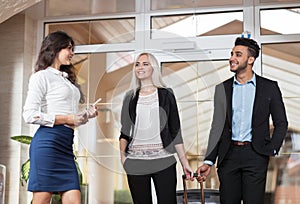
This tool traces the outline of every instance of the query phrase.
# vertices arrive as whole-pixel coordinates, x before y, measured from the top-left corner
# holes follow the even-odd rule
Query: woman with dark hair
[[[30,170],[28,186],[28,191],[33,192],[33,204],[40,204],[50,203],[53,192],[61,195],[63,204],[80,204],[80,190],[78,174],[74,158],[73,149],[74,127],[87,123],[89,118],[94,118],[97,114],[97,107],[91,106],[82,112],[78,111],[79,102],[84,103],[85,101],[76,77],[75,69],[71,63],[71,60],[74,55],[74,41],[69,35],[62,31],[58,31],[50,34],[43,40],[37,61],[35,71],[30,78],[28,88],[27,98],[24,107],[23,116],[26,123],[35,124],[40,125],[34,136],[30,146]]]

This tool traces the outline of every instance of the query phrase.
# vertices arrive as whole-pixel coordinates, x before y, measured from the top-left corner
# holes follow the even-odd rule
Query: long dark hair
[[[51,33],[47,36],[45,38],[42,43],[36,64],[35,68],[35,72],[37,72],[43,70],[52,65],[58,53],[63,49],[67,48],[70,44],[74,47],[75,44],[71,36],[70,36],[66,33],[62,31],[57,31],[52,33]],[[81,97],[80,98],[80,103],[84,103],[85,102],[85,98],[83,94],[79,84],[78,84],[75,67],[71,64],[69,65],[61,65],[60,67],[60,71],[64,71],[64,72],[68,73],[68,80],[78,88],[80,92]]]

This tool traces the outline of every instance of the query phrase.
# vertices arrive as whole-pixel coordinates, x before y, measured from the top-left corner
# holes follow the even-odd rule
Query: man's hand
[[[210,174],[211,168],[211,166],[207,164],[204,164],[199,167],[198,168],[196,172],[198,173],[197,181],[200,183],[200,182],[204,182],[209,174]]]

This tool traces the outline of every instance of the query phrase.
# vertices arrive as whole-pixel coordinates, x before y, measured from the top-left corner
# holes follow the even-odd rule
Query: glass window
[[[300,43],[281,43],[277,44],[262,44],[262,75],[273,80],[277,81],[283,96],[289,124],[289,129],[279,156],[272,160],[273,172],[273,182],[275,183],[276,187],[275,201],[279,203],[296,203],[300,202],[299,197],[295,195],[295,192],[299,190],[300,172],[300,159],[299,155],[300,147],[300,117],[299,113],[300,93],[299,87],[300,85],[300,71],[299,67],[300,63]]]
[[[262,44],[262,75],[273,80],[277,80],[281,89],[282,95],[284,99],[287,113],[289,121],[289,128],[296,131],[300,131],[299,126],[300,128],[300,117],[298,109],[298,102],[300,99],[300,67],[299,69],[300,61],[300,43],[280,43],[276,44]]]
[[[280,43],[276,44],[262,44],[262,75],[272,79],[278,81],[281,88],[283,97],[291,98],[292,97],[300,97],[300,89],[297,88],[300,87],[300,67],[299,69],[300,61],[300,43]],[[293,112],[296,113],[297,111]]]
[[[88,21],[70,22],[48,23],[45,25],[46,29],[45,35],[52,32],[59,30],[63,30],[69,34],[73,37],[76,45],[99,44],[125,43],[131,42],[135,40],[134,30],[135,30],[135,18],[123,18],[121,19],[109,19]]]
[[[78,73],[79,80],[79,84],[81,85],[83,92],[87,98],[88,102],[92,102],[98,98],[102,96],[102,102],[108,102],[105,100],[111,100],[112,93],[116,94],[119,86],[121,85],[123,80],[125,80],[127,85],[127,77],[131,77],[131,71],[133,63],[133,52],[112,52],[110,53],[104,53],[82,54],[75,54],[72,59],[72,63],[75,67]]]
[[[103,99],[97,105],[99,113],[97,118],[89,120],[87,124],[76,129],[76,137],[74,142],[75,146],[76,154],[80,168],[83,173],[83,180],[87,187],[86,193],[88,196],[88,201],[83,203],[117,203],[118,198],[130,203],[130,194],[128,189],[126,177],[123,171],[119,156],[119,147],[118,138],[120,133],[119,120],[124,92],[128,90],[131,78],[133,62],[133,52],[116,52],[112,53],[77,54],[71,59],[78,73],[79,83],[87,100],[86,104],[82,105],[82,109],[100,97]]]
[[[153,10],[172,9],[191,8],[208,7],[217,6],[242,5],[243,1],[244,0],[233,0],[229,1],[223,0],[212,0],[208,1],[196,0],[162,0],[164,1],[158,0],[151,0],[151,9]]]
[[[206,151],[213,110],[213,102],[215,85],[232,76],[228,66],[228,60],[220,61],[202,61],[170,62],[162,63],[162,70],[163,78],[167,85],[173,89],[176,98],[180,116],[182,133],[185,147],[191,168],[196,169],[199,165],[199,161],[202,165]],[[218,180],[215,167],[213,168],[211,176],[206,180],[205,184],[206,188],[217,190],[219,186]],[[190,188],[198,188],[197,182],[189,182]],[[179,165],[178,170],[178,178],[181,178],[182,170]],[[178,189],[183,189],[182,185],[178,185]]]
[[[135,0],[79,0],[63,0],[65,1],[57,0],[47,0],[46,3],[46,16],[56,16],[79,15],[84,15],[97,14],[110,13],[127,12],[131,12],[135,11]]]
[[[243,32],[243,12],[225,12],[223,13],[216,13],[198,14],[194,15],[190,14],[186,15],[162,16],[158,16],[152,17],[151,21],[152,25],[151,29],[152,33],[152,39],[162,38],[179,37],[192,37],[207,36],[218,35],[235,34],[239,34]]]
[[[262,10],[260,12],[260,31],[262,35],[286,34],[299,34],[300,32],[300,27],[295,25],[298,25],[300,21],[300,8],[286,8],[284,9]]]

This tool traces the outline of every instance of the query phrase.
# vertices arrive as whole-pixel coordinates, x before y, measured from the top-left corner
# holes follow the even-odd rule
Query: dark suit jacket
[[[174,145],[179,144],[183,142],[181,131],[180,120],[176,101],[175,97],[171,88],[158,88],[159,109],[159,113],[160,127],[161,132],[160,134],[164,148],[171,153],[175,153],[175,149]],[[136,109],[139,93],[139,89],[134,96],[132,89],[131,91],[127,92],[124,98],[123,103],[121,114],[121,133],[119,139],[123,138],[128,141],[128,145],[132,140],[134,128],[136,117]],[[126,147],[126,152],[128,149]]]
[[[282,98],[281,92],[276,81],[272,81],[263,77],[256,75],[256,90],[253,110],[252,119],[252,146],[257,153],[268,156],[274,156],[274,150],[278,153],[287,131],[288,124],[284,104]],[[233,82],[233,77],[216,86],[214,100],[214,111],[213,120],[210,132],[207,152],[206,155],[205,160],[209,160],[215,163],[216,159],[218,158],[217,166],[219,166],[224,158],[230,147],[232,135],[232,104]],[[271,115],[274,127],[272,135],[270,135],[270,128],[269,119]]]

